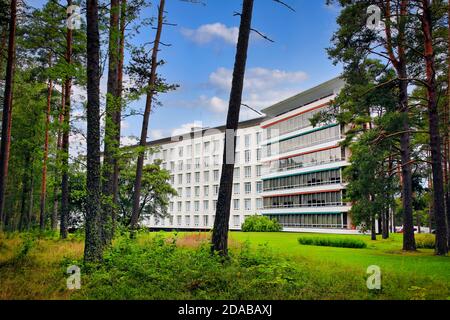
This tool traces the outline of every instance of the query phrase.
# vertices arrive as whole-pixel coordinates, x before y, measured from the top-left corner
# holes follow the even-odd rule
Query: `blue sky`
[[[233,12],[241,10],[242,0],[203,0],[207,5],[195,5],[177,0],[166,0],[167,21],[178,25],[174,27],[168,26],[163,30],[162,42],[171,43],[171,47],[163,47],[159,57],[167,62],[159,71],[169,82],[179,84],[180,88],[176,91],[159,96],[163,106],[156,109],[150,118],[149,139],[155,139],[170,135],[176,128],[186,128],[195,122],[207,127],[225,124],[226,112],[231,82],[231,75],[235,53],[235,44],[239,17],[233,16]],[[325,6],[325,0],[284,0],[297,10],[293,12],[271,0],[255,0],[253,21],[252,26],[275,41],[271,43],[253,33],[248,55],[247,72],[243,102],[257,109],[261,109],[338,75],[341,71],[341,66],[333,66],[324,49],[330,45],[330,39],[336,27],[337,8]],[[123,128],[123,136],[139,136],[142,117],[129,118],[124,119]],[[147,28],[131,41],[135,43],[143,43],[153,41],[154,30]],[[245,120],[258,115],[244,108],[240,119]],[[154,16],[157,10],[155,6],[145,10],[144,16]],[[143,108],[144,99],[134,103],[132,108]],[[29,0],[29,3],[38,5],[43,0]]]

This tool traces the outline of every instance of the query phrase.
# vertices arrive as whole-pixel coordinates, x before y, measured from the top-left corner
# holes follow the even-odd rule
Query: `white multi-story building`
[[[239,230],[246,217],[253,215],[265,215],[280,222],[286,231],[347,232],[353,228],[348,213],[350,206],[344,202],[345,184],[342,178],[342,169],[348,165],[349,151],[339,145],[343,138],[343,130],[338,123],[324,124],[315,127],[311,126],[310,120],[313,115],[326,109],[344,84],[341,79],[336,78],[263,110],[267,117],[255,119],[241,123],[237,133],[235,170],[230,219],[230,230]],[[145,223],[152,228],[171,229],[209,229],[213,228],[220,182],[225,134],[225,126],[211,129],[193,129],[192,132],[182,137],[168,138],[150,142],[149,146],[159,146],[160,152],[147,157],[146,162],[162,159],[162,166],[171,172],[171,185],[178,191],[178,196],[172,198],[168,210],[170,217],[165,219],[151,218]]]
[[[262,111],[269,117],[262,124],[265,138],[263,142],[265,153],[263,160],[266,169],[262,178],[264,186],[263,198],[264,204],[262,214],[278,220],[283,226],[286,231],[320,231],[346,232],[350,229],[354,229],[348,214],[351,206],[344,202],[346,186],[342,177],[342,169],[349,165],[349,150],[339,145],[343,140],[344,129],[337,123],[325,123],[312,127],[310,120],[316,113],[326,111],[332,101],[344,85],[343,79],[336,78],[317,86]]]
[[[152,218],[145,223],[153,228],[176,229],[210,229],[214,226],[215,213],[220,183],[225,135],[225,126],[209,129],[193,128],[191,133],[177,137],[173,137],[150,142],[148,146],[159,147],[160,152],[147,156],[146,162],[150,163],[158,159],[162,160],[162,167],[171,172],[171,184],[179,195],[171,199],[168,210],[170,217],[165,219]],[[260,214],[263,207],[262,196],[263,186],[261,178],[262,174],[262,149],[261,144],[263,131],[260,125],[264,118],[260,118],[240,123],[236,136],[236,154],[233,190],[230,219],[230,230],[239,230],[246,217]]]

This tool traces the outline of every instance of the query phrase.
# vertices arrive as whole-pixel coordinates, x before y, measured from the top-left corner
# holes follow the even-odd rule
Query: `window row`
[[[341,132],[339,124],[335,126],[330,127],[307,134],[296,137],[273,144],[267,146],[267,155],[271,156],[275,154],[281,154],[292,151],[308,147],[315,145],[324,143],[340,139]]]
[[[345,148],[338,147],[331,149],[308,154],[286,159],[282,159],[270,162],[270,172],[279,172],[292,170],[300,168],[307,167],[315,166],[323,164],[332,163],[345,160]]]
[[[339,191],[335,192],[329,192],[299,195],[268,197],[264,198],[264,209],[287,208],[296,208],[311,207],[334,206],[341,206],[345,205],[342,200],[343,198],[343,191]]]
[[[320,112],[324,111],[326,107],[314,110],[313,110],[291,118],[285,121],[276,124],[267,129],[267,133],[268,139],[269,139],[302,129],[309,127],[311,124],[310,119]]]
[[[287,215],[277,215],[269,216],[270,218],[278,221],[283,227],[288,228],[324,228],[343,229],[347,229],[347,213],[341,213],[339,214],[309,214]]]
[[[334,170],[325,171],[319,172],[309,173],[300,175],[278,178],[264,181],[264,191],[268,191],[288,189],[292,189],[310,186],[314,186],[328,184],[334,184],[341,183],[341,169],[336,169]]]

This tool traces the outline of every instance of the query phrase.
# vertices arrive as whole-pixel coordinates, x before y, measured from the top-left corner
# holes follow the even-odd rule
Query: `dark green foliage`
[[[352,248],[366,248],[367,244],[362,240],[353,239],[349,238],[338,237],[334,238],[330,237],[315,237],[302,236],[298,240],[301,245],[323,246],[328,247]]]
[[[242,226],[242,231],[245,232],[278,232],[282,231],[282,226],[276,220],[272,220],[267,217],[263,216],[253,216],[246,218],[246,219]]]

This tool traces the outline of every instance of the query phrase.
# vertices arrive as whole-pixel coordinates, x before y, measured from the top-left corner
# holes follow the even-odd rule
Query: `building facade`
[[[309,120],[317,113],[326,110],[344,84],[341,79],[336,78],[263,110],[267,116],[241,123],[237,133],[235,170],[230,219],[230,230],[239,230],[247,217],[254,215],[264,215],[279,221],[286,231],[297,231],[346,233],[353,229],[348,213],[351,207],[344,202],[345,186],[342,176],[342,169],[349,165],[349,151],[340,146],[344,131],[338,123],[321,124],[313,128]],[[178,191],[178,196],[172,198],[169,205],[169,218],[163,219],[152,217],[146,223],[150,228],[173,229],[210,229],[214,226],[215,212],[220,182],[225,132],[225,126],[211,129],[194,129],[188,134],[181,137],[174,137],[151,142],[149,145],[159,147],[160,151],[147,157],[147,164],[160,158],[163,167],[171,172],[171,185]]]
[[[154,154],[149,154],[146,158],[146,163],[150,163],[156,160],[161,160],[163,168],[171,171],[171,184],[179,195],[171,199],[168,210],[170,217],[165,219],[151,218],[145,223],[152,228],[173,229],[211,229],[214,224],[216,207],[218,196],[223,158],[223,153],[225,134],[225,126],[207,129],[192,128],[192,133],[151,142],[150,146],[159,147],[160,151]],[[262,175],[262,129],[259,124],[266,118],[260,118],[240,123],[236,136],[235,169],[234,173],[233,196],[231,205],[230,224],[230,230],[239,230],[246,217],[261,214],[263,203],[261,195],[263,190]]]
[[[280,222],[286,231],[321,231],[325,229],[335,232],[347,232],[353,228],[348,212],[352,206],[344,202],[346,185],[343,179],[342,171],[349,163],[349,150],[339,145],[344,139],[344,129],[337,123],[323,123],[312,127],[310,120],[315,114],[326,111],[332,101],[345,84],[340,78],[336,78],[268,108],[262,111],[269,117],[261,125],[264,131],[264,136],[266,140],[262,142],[265,156],[262,161],[265,169],[263,176],[263,202],[264,208],[261,213]]]

